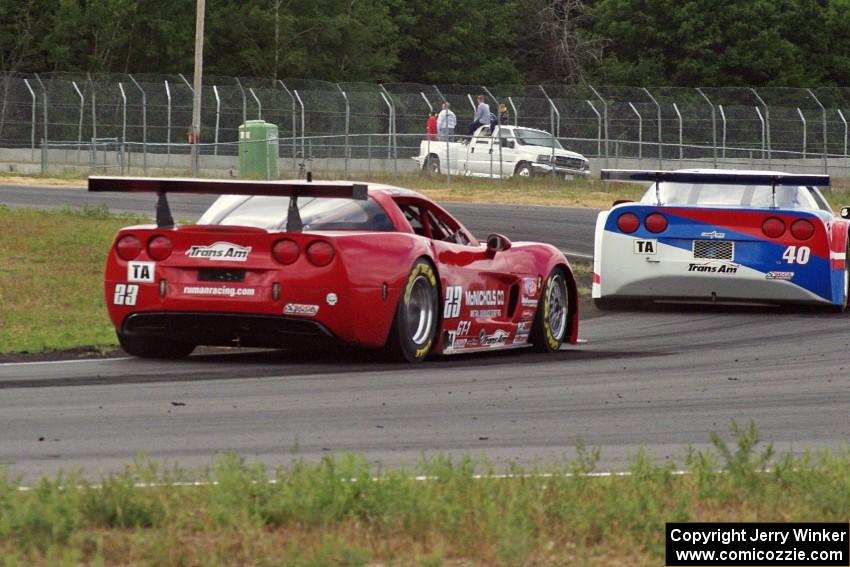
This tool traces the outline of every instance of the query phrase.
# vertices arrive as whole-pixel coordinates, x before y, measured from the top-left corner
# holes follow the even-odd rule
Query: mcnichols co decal
[[[193,245],[185,253],[187,257],[206,259],[216,261],[233,261],[242,262],[246,261],[253,247],[244,247],[227,242],[217,242],[209,246]]]

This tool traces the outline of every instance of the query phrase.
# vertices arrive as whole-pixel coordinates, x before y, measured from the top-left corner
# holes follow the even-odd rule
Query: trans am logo
[[[707,262],[703,263],[690,263],[688,266],[688,272],[693,272],[717,274],[735,274],[740,266],[741,265],[729,262]]]
[[[489,335],[482,329],[479,334],[479,342],[480,346],[485,346],[500,345],[505,343],[510,334],[509,332],[501,329],[496,330],[493,334]]]
[[[227,242],[217,242],[211,245],[207,246],[192,245],[185,253],[187,257],[206,259],[216,261],[230,261],[245,262],[253,247],[244,247]]]

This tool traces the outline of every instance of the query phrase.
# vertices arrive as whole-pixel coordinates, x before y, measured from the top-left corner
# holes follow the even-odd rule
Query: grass
[[[82,346],[109,346],[117,344],[114,331],[106,313],[102,284],[106,256],[115,234],[120,227],[139,222],[140,217],[111,215],[105,207],[86,207],[76,210],[65,209],[51,212],[0,207],[0,324],[0,352],[36,352],[65,349]]]
[[[776,455],[771,446],[760,446],[757,428],[732,424],[732,446],[713,434],[714,450],[689,452],[684,461],[685,474],[676,474],[672,463],[659,464],[642,451],[632,458],[628,476],[591,477],[600,452],[580,446],[577,460],[554,467],[511,467],[512,477],[474,477],[475,472],[494,473],[493,466],[482,460],[426,457],[411,469],[375,469],[358,456],[327,457],[313,464],[296,459],[290,466],[272,471],[230,455],[195,475],[178,468],[167,468],[141,459],[121,473],[90,482],[78,473],[41,479],[31,490],[20,491],[16,480],[0,475],[0,565],[76,565],[81,564],[186,565],[363,566],[656,565],[663,564],[665,521],[845,521],[850,513],[850,452]],[[179,484],[197,476],[210,484],[195,485]],[[414,474],[426,475],[430,480],[416,480]]]

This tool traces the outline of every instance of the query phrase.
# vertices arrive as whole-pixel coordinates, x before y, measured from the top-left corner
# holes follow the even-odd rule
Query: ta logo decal
[[[657,240],[634,240],[634,254],[649,255],[657,255]]]
[[[155,264],[154,262],[128,262],[127,280],[131,282],[154,283]]]

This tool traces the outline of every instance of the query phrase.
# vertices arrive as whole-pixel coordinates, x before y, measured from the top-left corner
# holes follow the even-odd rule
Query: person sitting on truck
[[[455,113],[450,110],[450,103],[445,101],[442,105],[442,109],[437,118],[438,140],[443,141],[452,141],[457,121]]]
[[[426,122],[426,138],[429,140],[435,140],[437,133],[437,119],[434,112],[429,112],[429,116]]]
[[[489,123],[490,113],[489,105],[486,103],[483,95],[478,95],[477,99],[478,105],[475,112],[473,121],[470,123],[467,135],[470,138],[477,129],[482,126]]]

